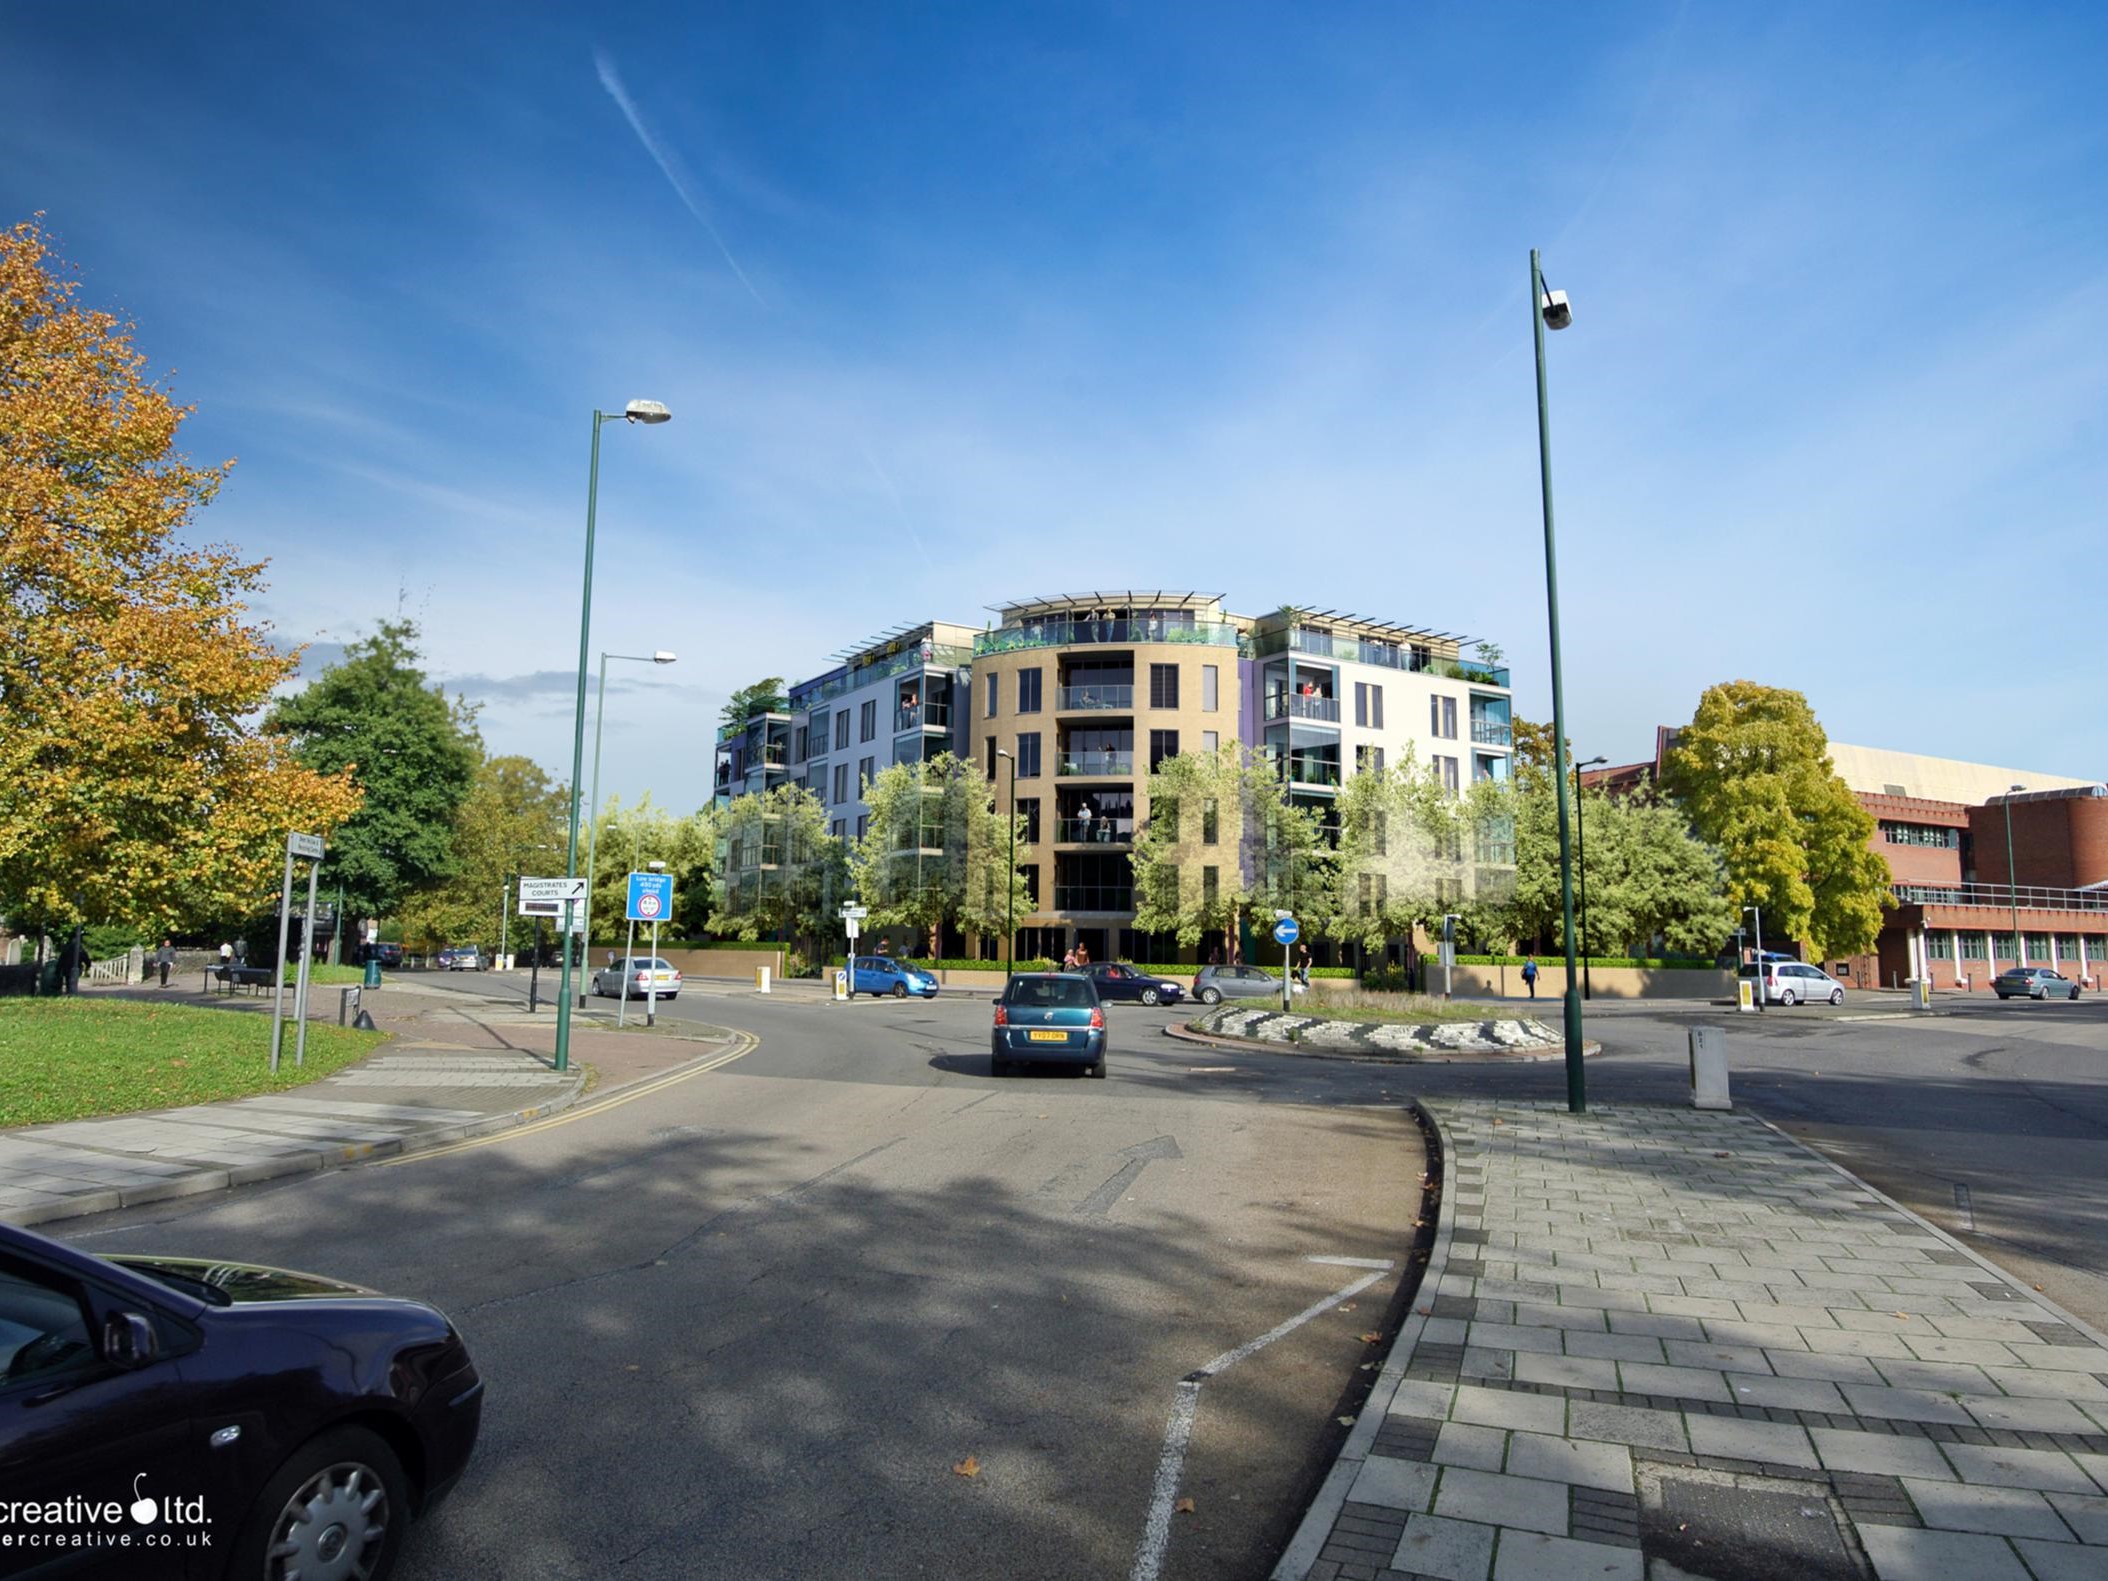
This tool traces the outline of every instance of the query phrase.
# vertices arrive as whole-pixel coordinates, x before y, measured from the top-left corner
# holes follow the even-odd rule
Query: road
[[[411,1543],[401,1575],[414,1581],[536,1577],[1128,1576],[1141,1549],[1179,1380],[1315,1307],[1309,1319],[1205,1383],[1177,1492],[1196,1506],[1163,1525],[1165,1577],[1263,1575],[1346,1431],[1335,1419],[1371,1356],[1413,1237],[1424,1157],[1393,1070],[1278,1059],[1239,1069],[1160,1035],[1168,1012],[1118,1006],[1110,1078],[987,1075],[987,1000],[804,1002],[688,996],[671,1013],[758,1031],[754,1053],[641,1099],[456,1150],[67,1226],[90,1250],[149,1249],[306,1266],[436,1302],[457,1321],[490,1383],[482,1446],[454,1502]]]

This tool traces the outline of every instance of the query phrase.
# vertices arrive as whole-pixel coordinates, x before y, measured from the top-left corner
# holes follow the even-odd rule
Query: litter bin
[[[38,972],[36,991],[37,995],[47,997],[60,995],[63,991],[64,975],[62,958],[54,957],[43,962]]]
[[[363,986],[367,988],[377,988],[381,986],[381,964],[377,958],[370,958],[365,962]]]

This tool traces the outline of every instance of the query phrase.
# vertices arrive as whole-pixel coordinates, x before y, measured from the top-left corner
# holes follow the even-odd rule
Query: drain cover
[[[1842,1514],[1826,1484],[1692,1468],[1635,1462],[1642,1544],[1651,1577],[1683,1576],[1696,1581],[1863,1581],[1868,1573],[1841,1528]]]

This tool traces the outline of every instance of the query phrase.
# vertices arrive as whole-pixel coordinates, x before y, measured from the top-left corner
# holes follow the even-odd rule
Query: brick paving
[[[2108,1579],[2108,1343],[1793,1141],[1748,1116],[1620,1105],[1573,1117],[1559,1106],[1432,1102],[1445,1160],[1439,1234],[1424,1284],[1356,1431],[1278,1570],[1279,1581],[1449,1581],[1661,1575],[1927,1581]]]

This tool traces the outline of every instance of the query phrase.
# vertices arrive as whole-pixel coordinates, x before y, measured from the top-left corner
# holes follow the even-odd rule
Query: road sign
[[[575,916],[583,914],[587,892],[587,880],[583,877],[557,877],[541,878],[522,876],[520,880],[516,914],[527,917],[560,918],[564,913],[566,902],[571,902]]]
[[[320,860],[325,854],[324,840],[317,835],[289,831],[287,838],[287,852],[290,857]]]
[[[858,904],[846,904],[840,908],[839,916],[846,921],[859,921],[869,916],[869,907]]]
[[[1284,945],[1295,943],[1299,935],[1299,925],[1293,917],[1287,917],[1277,922],[1273,930],[1274,941]]]
[[[628,884],[626,916],[628,920],[647,922],[663,922],[670,917],[673,899],[673,882],[670,873],[633,872],[628,875]]]
[[[845,925],[847,939],[852,943],[860,936],[860,924],[858,919],[852,917],[846,920]]]

